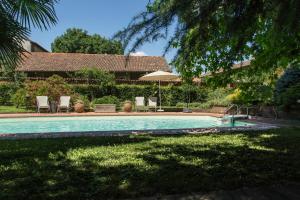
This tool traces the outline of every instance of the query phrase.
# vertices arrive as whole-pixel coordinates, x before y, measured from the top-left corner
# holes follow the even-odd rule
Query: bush
[[[48,96],[50,101],[59,101],[60,96],[64,96],[65,95],[70,96],[74,93],[71,88],[64,80],[61,76],[53,75],[46,80],[44,81],[27,81],[25,84],[25,90],[27,91],[27,95],[29,96],[30,103],[32,106],[36,105],[36,96]]]
[[[194,103],[189,103],[189,108],[193,108],[204,109],[208,109],[212,107],[213,105],[212,106],[211,102],[192,102]],[[187,105],[187,103],[180,102],[176,104],[176,107],[183,108],[185,108]]]
[[[202,102],[195,102],[189,103],[189,108],[193,108],[206,109],[210,108],[214,106],[227,106],[231,103],[230,102],[226,97],[228,94],[229,92],[230,91],[224,88],[216,88],[218,89],[210,90],[207,93],[207,98]],[[187,104],[182,102],[176,104],[176,107],[186,107]]]
[[[14,105],[18,108],[22,106],[26,106],[26,98],[27,92],[24,88],[20,88],[22,89],[17,90],[15,94],[13,95],[12,96],[12,101]]]
[[[17,90],[18,89],[16,85],[11,83],[6,83],[4,84],[0,84],[0,105],[9,105],[11,104],[11,100],[12,96]]]
[[[298,104],[298,102],[296,101],[300,100],[300,82],[295,85],[293,85],[289,87],[283,92],[282,92],[280,96],[281,96],[280,101],[280,106],[285,109],[288,109],[294,105]]]
[[[300,72],[300,67],[298,66],[292,66],[291,68],[287,69],[277,82],[276,84],[274,97],[277,104],[277,105],[281,106],[285,109],[290,109],[291,106],[297,103],[297,100],[300,100],[299,96]]]
[[[208,103],[212,105],[210,106],[228,106],[230,103],[230,101],[226,98],[230,92],[231,91],[225,88],[218,88],[208,92],[207,102],[210,102]]]
[[[89,89],[85,91],[86,95],[91,99],[97,98],[97,97],[99,90],[105,90],[109,88],[110,87],[115,85],[115,75],[106,71],[101,70],[96,68],[85,68],[81,70],[76,72],[75,71],[74,77],[77,78],[81,78],[86,79],[87,83],[86,83]],[[91,85],[94,86],[96,86],[97,90],[95,91],[90,87]]]
[[[155,96],[158,97],[158,84],[148,85],[129,85],[125,84],[117,85],[111,85],[103,88],[103,87],[96,85],[88,85],[84,84],[82,85],[73,85],[72,87],[75,92],[89,97],[93,101],[93,97],[89,94],[94,94],[94,98],[99,98],[104,96],[108,96],[110,95],[115,96],[121,101],[129,100],[134,102],[136,96],[142,96],[146,99],[151,96]],[[177,104],[175,103],[182,102],[186,102],[188,94],[182,86],[176,86],[171,85],[167,86],[161,86],[162,97],[162,101],[163,105],[168,106],[173,106]],[[192,86],[190,90],[190,96],[191,102],[199,102],[204,101],[207,96],[206,89],[200,87]]]
[[[114,96],[105,96],[101,98],[94,99],[92,103],[93,105],[98,104],[116,104],[118,107],[120,104],[120,102],[118,98]]]

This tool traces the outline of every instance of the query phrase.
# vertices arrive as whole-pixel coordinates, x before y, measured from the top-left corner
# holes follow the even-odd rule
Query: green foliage
[[[299,104],[300,96],[300,82],[296,83],[298,84],[293,85],[285,90],[280,96],[281,96],[281,102],[280,102],[282,107],[285,108],[289,108],[296,105],[297,104]]]
[[[158,96],[158,87],[156,84],[152,85],[125,85],[127,84],[109,86],[104,88],[97,85],[88,85],[73,85],[72,87],[75,92],[88,97],[91,93],[95,95],[94,98],[98,98],[111,95],[116,96],[120,101],[124,101],[129,100],[134,102],[136,96],[142,96],[146,98],[146,99],[151,96]],[[161,87],[162,95],[162,104],[168,106],[172,106],[179,102],[186,102],[187,94],[182,86],[176,86],[170,85]],[[196,101],[203,101],[206,97],[206,89],[196,86],[191,88],[190,94],[191,102]]]
[[[273,102],[273,87],[266,85],[249,85],[249,87],[238,87],[233,93],[228,95],[227,98],[230,102],[237,104],[252,105],[265,105],[272,104]]]
[[[267,188],[266,185],[271,185],[273,189],[267,190],[265,194],[270,197],[270,191],[275,191],[273,185],[280,183],[289,183],[286,189],[274,193],[274,199],[280,199],[279,194],[283,196],[286,191],[291,193],[286,194],[292,198],[292,194],[298,194],[300,176],[299,172],[300,164],[300,128],[285,128],[266,131],[201,134],[184,134],[175,136],[145,135],[134,135],[119,137],[80,137],[70,138],[11,140],[0,140],[0,186],[1,190],[0,198],[5,200],[24,199],[62,199],[66,200],[85,199],[141,199],[146,196],[160,196],[162,200],[165,195],[183,194],[206,193],[211,191],[226,190],[231,198],[236,188],[240,192],[242,187]]]
[[[214,106],[228,106],[229,104],[230,103],[226,97],[229,93],[231,91],[225,88],[217,88],[208,92],[207,102]]]
[[[188,0],[155,0],[148,3],[145,11],[135,16],[125,29],[116,34],[116,37],[122,39],[126,47],[132,44],[129,51],[134,51],[146,42],[150,42],[162,39],[169,38],[165,51],[167,51],[174,47],[178,49],[174,64],[182,75],[190,77],[194,75],[198,76],[202,72],[206,71],[215,72],[222,68],[226,71],[230,69],[235,62],[251,58],[255,58],[253,65],[258,66],[254,73],[258,74],[262,71],[271,71],[279,67],[287,67],[291,62],[299,63],[300,45],[300,39],[299,35],[300,29],[299,11],[300,7],[299,1],[292,1],[272,0],[258,1],[254,0],[242,1]],[[175,31],[172,35],[168,35],[170,27],[175,27]]]
[[[102,87],[107,87],[115,84],[115,78],[114,74],[108,72],[103,70],[91,67],[87,67],[75,72],[74,77],[78,78],[82,78],[87,80],[87,84],[94,84],[99,85]]]
[[[84,68],[79,71],[75,72],[74,77],[86,79],[87,85],[96,85],[99,90],[102,90],[107,93],[109,91],[105,91],[109,88],[115,85],[115,78],[114,74],[95,68]],[[90,99],[94,99],[97,94],[97,92],[96,94],[92,88],[91,90],[85,91],[84,95],[87,95]]]
[[[122,46],[121,42],[114,40],[104,38],[97,34],[91,35],[89,35],[87,31],[80,29],[75,28],[71,28],[66,30],[66,31],[62,36],[58,36],[54,41],[51,46],[52,46],[52,50],[53,52],[76,53],[80,53],[101,54],[124,54],[124,49]]]
[[[104,96],[100,98],[94,99],[92,103],[94,104],[92,105],[99,104],[117,104],[115,105],[120,106],[120,101],[117,97],[113,96],[109,95],[111,96]]]
[[[71,104],[81,103],[85,105],[84,106],[85,111],[90,111],[91,105],[91,103],[87,96],[80,95],[75,93],[76,94],[71,95]]]
[[[201,102],[193,102],[188,104],[189,108],[193,108],[206,109],[210,108],[214,106],[228,106],[230,103],[230,101],[226,98],[230,91],[228,89],[222,88],[216,88],[218,89],[213,89],[207,90],[207,97]],[[180,102],[176,104],[176,107],[186,107],[187,105],[186,103]]]
[[[3,71],[0,71],[0,77],[5,77],[6,79],[6,81],[10,81],[12,82],[17,86],[21,86],[24,82],[26,78],[26,74],[23,72],[16,71],[13,69],[7,68],[9,69],[5,68],[4,67]]]
[[[19,0],[15,1],[9,0],[2,0],[0,4],[0,24],[1,28],[0,37],[0,62],[4,68],[11,69],[15,69],[21,58],[21,54],[24,50],[22,45],[22,41],[27,38],[28,38],[31,27],[34,26],[34,27],[42,30],[47,29],[52,25],[56,24],[57,18],[55,13],[54,6],[57,2],[57,0]]]
[[[292,105],[296,104],[298,99],[300,99],[299,95],[300,95],[299,91],[300,79],[300,69],[299,65],[297,66],[293,66],[285,71],[285,72],[276,83],[275,93],[275,97],[276,103],[286,109],[289,109]]]
[[[11,96],[16,92],[17,88],[15,84],[7,83],[0,83],[0,105],[9,105],[11,102]]]
[[[64,95],[70,96],[74,93],[73,92],[70,86],[65,82],[63,78],[57,75],[53,75],[46,80],[44,81],[27,81],[25,84],[25,90],[26,90],[29,97],[30,102],[32,106],[36,105],[36,96],[48,96],[50,101],[59,101],[60,96],[66,96]]]
[[[17,107],[15,108],[18,108],[22,106],[26,106],[26,99],[27,91],[23,88],[21,88],[17,90],[15,94],[12,95],[12,100],[13,104]]]

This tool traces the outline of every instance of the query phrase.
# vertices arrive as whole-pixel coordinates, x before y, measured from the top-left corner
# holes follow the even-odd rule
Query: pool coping
[[[189,134],[193,135],[210,133],[216,133],[237,132],[256,131],[276,129],[280,127],[276,125],[258,122],[254,122],[253,121],[254,125],[247,126],[225,127],[196,128],[174,129],[163,129],[141,130],[130,130],[108,131],[98,131],[76,132],[53,132],[31,133],[20,133],[14,134],[0,133],[0,140],[11,139],[28,139],[49,138],[59,138],[82,137],[96,137],[119,136],[142,135],[176,135]],[[238,121],[243,121],[242,119]]]
[[[79,113],[72,112],[68,113],[12,113],[0,114],[0,119],[5,118],[21,118],[42,117],[77,117],[98,116],[206,116],[217,117],[221,117],[225,114],[218,113],[198,112],[187,113],[179,112],[125,112],[105,113],[101,113],[89,112]]]

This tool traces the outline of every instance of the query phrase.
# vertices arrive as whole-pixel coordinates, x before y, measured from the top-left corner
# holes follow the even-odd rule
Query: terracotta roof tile
[[[170,69],[166,61],[163,57],[155,56],[132,56],[128,57],[123,55],[94,54],[70,53],[58,53],[36,52],[32,52],[24,54],[24,61],[18,66],[18,71],[22,71],[26,72],[31,71],[44,71],[61,72],[59,71],[67,72],[76,71],[81,69],[85,67],[93,67],[108,71],[117,72],[151,72],[159,70],[170,71]]]

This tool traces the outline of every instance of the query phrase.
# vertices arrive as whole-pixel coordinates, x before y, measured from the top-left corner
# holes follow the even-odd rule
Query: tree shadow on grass
[[[282,181],[300,181],[299,167],[300,141],[300,136],[296,134],[283,134],[277,131],[268,133],[217,134],[200,136],[159,136],[92,138],[55,139],[43,140],[1,141],[0,153],[1,163],[0,185],[1,189],[0,199],[90,199],[125,198],[156,195],[161,194],[176,194],[225,189],[233,189],[245,186],[256,186],[275,183]],[[201,142],[204,137],[208,137],[212,140],[216,140],[220,137],[228,137],[228,141],[216,141],[208,144]],[[106,151],[92,151],[99,147],[105,147],[110,155],[100,155]],[[229,140],[237,135],[241,142],[235,143]],[[72,151],[78,149],[83,149],[83,152]],[[178,141],[187,137],[188,140]],[[115,147],[118,152],[113,152]],[[72,156],[67,153],[71,151]]]

